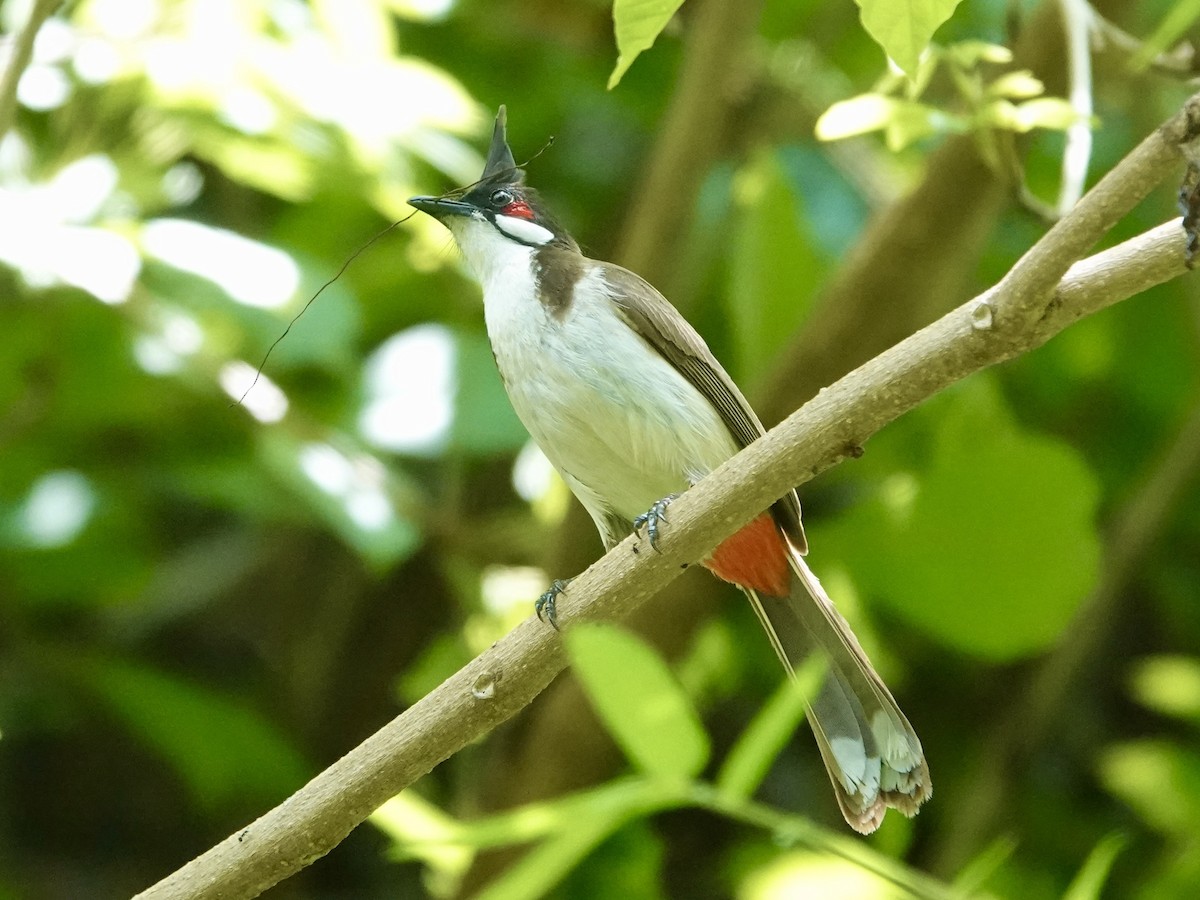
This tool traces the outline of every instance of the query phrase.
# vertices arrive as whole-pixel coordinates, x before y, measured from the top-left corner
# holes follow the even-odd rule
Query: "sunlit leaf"
[[[385,803],[371,814],[369,821],[392,839],[396,845],[393,856],[398,859],[419,859],[428,869],[427,877],[449,888],[455,885],[474,860],[476,848],[462,839],[464,828],[456,819],[412,790],[406,790]]]
[[[1022,99],[1034,97],[1044,93],[1044,84],[1026,69],[1004,74],[990,83],[987,88],[987,93],[992,96],[1014,99]]]
[[[969,69],[977,67],[981,62],[1003,65],[1011,62],[1013,58],[1012,50],[1004,46],[977,40],[962,40],[942,48],[942,53],[960,67]]]
[[[830,854],[805,851],[794,851],[777,856],[768,864],[755,869],[746,879],[737,895],[740,900],[777,900],[781,898],[857,898],[876,900],[899,900],[911,894],[865,867]]]
[[[889,149],[896,152],[921,139],[940,132],[962,130],[965,125],[956,117],[935,107],[916,101],[875,94],[866,94],[833,105],[819,119],[816,128],[816,136],[822,140],[835,140],[879,130],[884,131]]]
[[[1128,837],[1120,832],[1108,835],[1097,844],[1090,853],[1063,896],[1063,900],[1100,900],[1111,869],[1117,857],[1128,843]]]
[[[910,74],[916,71],[920,56],[928,46],[938,28],[949,19],[961,0],[855,0],[860,8],[863,27],[901,69]]]
[[[880,94],[868,93],[835,103],[820,116],[815,127],[816,138],[825,141],[838,140],[883,129],[893,118],[898,100]]]
[[[1064,130],[1079,121],[1082,117],[1067,100],[1059,98],[1039,97],[1034,99],[1015,104],[1003,99],[992,101],[981,110],[978,118],[982,124],[1022,133],[1038,128],[1054,130]]]
[[[1109,748],[1100,756],[1099,769],[1101,780],[1107,789],[1126,803],[1151,827],[1168,835],[1192,836],[1200,810],[1200,754],[1164,739],[1146,739],[1119,744]]]
[[[1200,659],[1192,657],[1160,655],[1142,660],[1131,675],[1132,694],[1144,705],[1158,712],[1200,723]]]
[[[618,52],[618,60],[607,84],[610,90],[615,87],[640,53],[650,48],[658,36],[682,4],[684,0],[614,0],[613,9],[614,26]]]
[[[655,775],[692,778],[703,769],[709,754],[708,738],[691,703],[661,658],[643,640],[614,625],[588,623],[576,626],[565,634],[566,643],[573,667],[593,705],[614,738],[638,768]]]

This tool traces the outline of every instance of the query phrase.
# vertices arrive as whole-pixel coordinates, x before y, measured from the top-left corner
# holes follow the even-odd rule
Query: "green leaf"
[[[316,440],[301,444],[293,435],[271,428],[258,435],[258,448],[263,467],[291,487],[302,502],[296,505],[296,512],[314,517],[339,537],[377,571],[386,571],[406,558],[420,546],[422,534],[408,513],[415,501],[399,469],[386,469],[381,461],[360,446],[331,433],[329,437],[338,444]],[[333,477],[323,476],[323,472],[333,472]]]
[[[735,177],[734,193],[738,208],[732,236],[728,287],[724,294],[735,352],[735,369],[740,382],[750,385],[770,368],[773,359],[801,323],[810,306],[824,261],[816,252],[811,238],[802,225],[802,205],[775,154],[761,153]]]
[[[1012,99],[1024,99],[1040,96],[1044,91],[1044,84],[1028,70],[1020,70],[1007,73],[988,84],[986,94],[995,97],[1004,97]]]
[[[1194,833],[1195,823],[1200,814],[1200,754],[1165,739],[1144,739],[1124,743],[1108,748],[1101,756],[1099,766],[1100,778],[1107,790],[1125,802],[1151,827],[1165,834],[1190,838]]]
[[[193,682],[143,665],[114,659],[99,659],[81,664],[84,683],[112,713],[125,722],[129,730],[179,772],[197,806],[209,810],[236,803],[276,801],[303,784],[312,770],[281,732],[257,710]]]
[[[972,69],[978,67],[980,63],[991,63],[999,65],[1009,64],[1013,58],[1012,51],[1005,46],[977,40],[964,40],[949,45],[942,50],[945,57],[954,64],[964,69]]]
[[[896,105],[902,101],[877,93],[868,93],[835,103],[820,116],[815,127],[815,134],[818,139],[824,141],[838,140],[884,129],[894,117]]]
[[[855,0],[860,8],[863,27],[900,69],[911,75],[916,72],[921,54],[925,51],[937,29],[951,16],[961,0]]]
[[[626,822],[598,846],[562,883],[562,896],[600,900],[615,900],[635,897],[639,900],[665,900],[663,867],[666,856],[666,843],[662,833],[653,823],[644,818]]]
[[[615,87],[640,53],[650,48],[658,36],[682,4],[684,0],[614,0],[613,9],[614,27],[618,52],[618,60],[606,86],[610,90]]]
[[[1153,33],[1141,46],[1131,59],[1129,65],[1134,72],[1144,70],[1160,54],[1166,52],[1200,17],[1200,0],[1176,0]]]
[[[1148,708],[1160,713],[1173,716],[1196,723],[1200,723],[1200,660],[1193,657],[1165,655],[1158,655],[1141,661],[1134,670],[1131,679],[1132,692],[1138,701]]]
[[[455,365],[456,387],[454,397],[454,415],[450,435],[450,446],[474,455],[491,455],[519,450],[528,439],[528,434],[513,410],[496,367],[489,342],[483,334],[455,331]]]
[[[824,672],[823,661],[815,656],[800,672],[796,680],[788,679],[784,681],[743,732],[729,753],[718,774],[716,783],[719,790],[739,797],[750,797],[766,775],[773,761],[790,741],[804,716],[806,699],[815,695]]]
[[[613,737],[637,767],[650,774],[669,777],[695,777],[703,768],[709,756],[708,738],[691,703],[659,655],[641,639],[614,625],[589,623],[577,626],[566,633],[566,645],[573,667],[593,705]]]
[[[1025,134],[1036,128],[1052,130],[1065,130],[1082,118],[1070,103],[1062,98],[1039,97],[1017,104],[1001,99],[995,100],[987,104],[981,109],[978,117],[981,124]]]
[[[1063,896],[1063,900],[1100,900],[1103,889],[1116,858],[1129,842],[1127,836],[1120,833],[1111,833],[1096,844]]]
[[[433,878],[451,880],[482,850],[538,843],[476,896],[476,900],[517,900],[542,896],[561,882],[581,861],[629,822],[688,803],[689,785],[637,776],[618,778],[602,786],[541,803],[534,803],[481,819],[461,822],[407,791],[385,804],[371,816],[371,821],[395,842],[389,855],[399,861],[418,859],[430,867]],[[592,891],[578,895],[597,896]]]
[[[880,441],[881,459],[890,461],[870,502],[859,503],[827,533],[814,535],[813,546],[824,549],[827,539],[864,588],[914,624],[964,652],[996,660],[1011,660],[1037,652],[1055,643],[1099,577],[1100,543],[1094,524],[1099,492],[1097,481],[1075,451],[1056,439],[1024,431],[1015,421],[990,377],[978,376],[941,395]],[[900,453],[887,454],[888,439],[917,445],[920,458],[907,472],[894,469]]]
[[[828,141],[841,139],[880,130],[884,131],[888,147],[895,153],[916,141],[939,132],[964,130],[964,124],[960,119],[944,111],[920,102],[871,93],[862,95],[834,104],[818,120],[815,131],[818,139]]]

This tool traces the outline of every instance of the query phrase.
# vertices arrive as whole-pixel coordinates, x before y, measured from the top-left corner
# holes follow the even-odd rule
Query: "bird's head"
[[[496,117],[491,144],[482,178],[474,184],[438,197],[420,196],[411,198],[408,204],[436,218],[448,227],[471,267],[481,279],[503,259],[511,258],[514,252],[526,257],[531,250],[551,245],[578,251],[576,243],[542,205],[535,191],[524,184],[524,171],[517,166],[506,139],[506,108],[501,106]]]

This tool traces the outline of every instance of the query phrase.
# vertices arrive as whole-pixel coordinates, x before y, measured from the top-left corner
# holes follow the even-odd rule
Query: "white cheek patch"
[[[501,215],[496,215],[494,220],[497,228],[508,236],[523,243],[540,246],[549,243],[553,238],[552,232],[542,226],[528,220],[516,217]]]

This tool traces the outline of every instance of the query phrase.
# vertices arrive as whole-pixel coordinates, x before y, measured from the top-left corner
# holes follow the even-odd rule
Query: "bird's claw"
[[[573,579],[556,579],[552,583],[550,588],[535,601],[535,612],[539,620],[548,623],[553,629],[558,630],[556,603],[558,595],[566,592],[566,588]]]
[[[671,494],[654,502],[646,512],[636,517],[633,521],[633,526],[635,533],[640,533],[644,526],[650,545],[654,550],[658,551],[659,524],[668,522],[665,512],[669,504],[679,496],[678,494]]]

